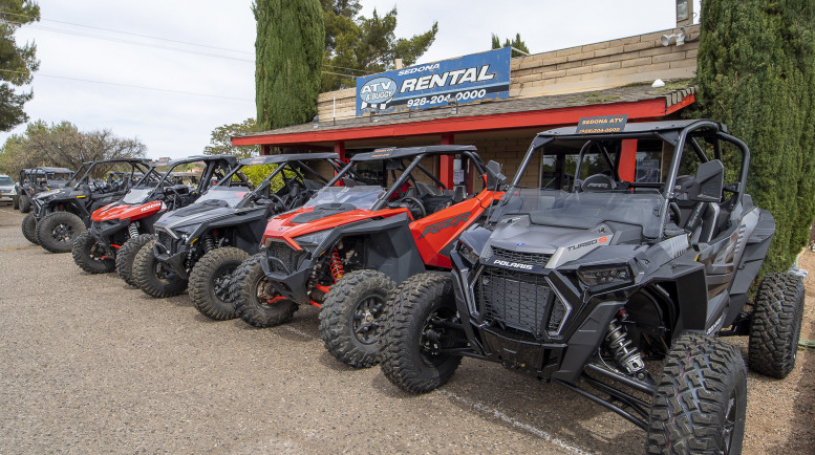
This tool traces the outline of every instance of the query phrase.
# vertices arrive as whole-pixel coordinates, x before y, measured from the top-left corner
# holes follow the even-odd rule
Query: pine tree
[[[316,113],[316,99],[320,89],[320,78],[325,36],[322,7],[319,0],[256,0],[252,6],[257,23],[256,54],[256,98],[258,127],[261,131],[304,123],[311,120]]]
[[[768,2],[761,0],[704,0],[702,14],[702,28],[698,62],[698,115],[712,118],[728,125],[732,133],[746,142],[753,152],[747,188],[756,205],[772,212],[776,223],[776,234],[766,260],[764,271],[782,271],[788,268],[807,241],[810,226],[815,218],[815,96],[815,3],[810,0],[790,0],[778,2]]]
[[[512,58],[526,55],[530,54],[530,52],[524,41],[520,38],[520,33],[517,33],[515,39],[511,41],[507,38],[502,46],[500,43],[500,38],[496,35],[492,33],[492,49],[497,49],[510,46],[514,48],[512,51],[511,56]],[[517,50],[521,51],[523,52],[518,52]]]
[[[434,23],[429,31],[407,38],[396,38],[395,31],[397,24],[397,8],[393,9],[381,16],[374,9],[371,19],[358,15],[361,8],[358,0],[322,0],[326,29],[324,59],[326,68],[323,74],[322,85],[323,91],[328,91],[355,86],[354,76],[381,72],[393,69],[395,59],[402,59],[404,65],[411,66],[423,55],[433,42],[438,31],[438,24]]]
[[[0,0],[0,131],[9,131],[18,125],[29,120],[23,109],[24,104],[32,98],[32,92],[17,93],[14,88],[30,83],[32,79],[32,72],[38,69],[39,63],[35,57],[36,47],[32,42],[21,46],[15,42],[14,34],[19,27],[25,24],[40,20],[40,10],[38,5],[30,0]]]

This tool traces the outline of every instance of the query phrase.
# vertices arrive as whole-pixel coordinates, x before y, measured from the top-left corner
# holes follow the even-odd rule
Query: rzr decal
[[[423,238],[429,234],[434,234],[438,233],[447,228],[454,227],[459,224],[467,222],[467,221],[471,215],[471,211],[466,213],[444,220],[426,227],[419,238]]]

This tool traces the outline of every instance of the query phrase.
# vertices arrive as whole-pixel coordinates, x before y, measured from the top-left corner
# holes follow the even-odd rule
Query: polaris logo
[[[534,265],[506,261],[497,259],[492,262],[496,265],[508,267],[525,270],[532,270]]]

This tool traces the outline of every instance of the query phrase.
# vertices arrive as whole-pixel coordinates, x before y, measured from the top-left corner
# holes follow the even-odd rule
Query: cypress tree
[[[309,122],[317,112],[316,104],[321,82],[321,68],[325,38],[322,7],[319,0],[256,0],[252,6],[257,23],[256,54],[256,89],[257,123],[260,131]]]
[[[776,234],[764,265],[764,272],[787,270],[808,239],[810,226],[815,218],[815,134],[813,130],[815,123],[815,3],[810,0],[783,0],[772,2],[761,0],[704,0],[702,11],[702,29],[698,60],[698,115],[712,118],[727,124],[732,134],[747,142],[752,154],[747,190],[753,197],[756,205],[771,212],[776,220]]]

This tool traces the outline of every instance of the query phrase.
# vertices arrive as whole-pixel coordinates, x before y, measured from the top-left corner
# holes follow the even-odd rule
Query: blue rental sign
[[[422,109],[443,106],[455,101],[460,104],[489,99],[505,99],[509,96],[511,47],[491,51],[439,62],[414,66],[357,79],[356,116],[364,115],[374,108],[380,113],[404,111],[410,109]]]

